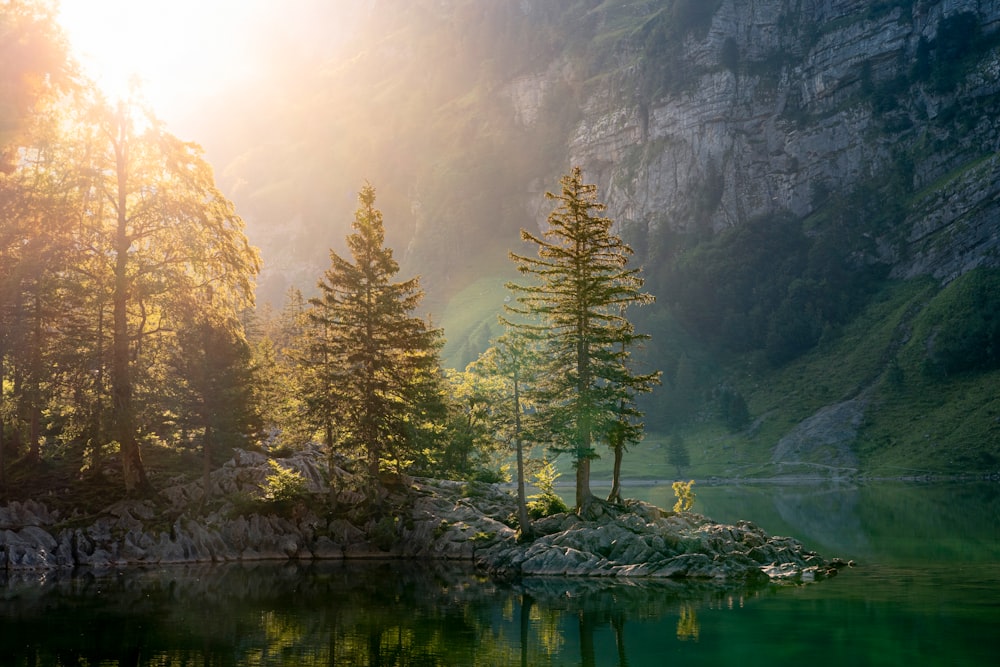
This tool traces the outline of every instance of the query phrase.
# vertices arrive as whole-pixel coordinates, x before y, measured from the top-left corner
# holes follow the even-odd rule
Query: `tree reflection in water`
[[[677,638],[682,641],[689,640],[697,641],[699,639],[700,629],[695,608],[690,603],[685,603],[681,606],[680,615],[677,625]]]
[[[336,665],[521,665],[629,663],[628,631],[630,624],[677,617],[677,638],[698,640],[697,607],[724,608],[751,591],[740,588],[722,588],[705,583],[649,582],[552,578],[500,584],[461,566],[392,561],[388,562],[182,566],[104,573],[20,575],[2,580],[4,594],[0,599],[0,651],[9,665]]]

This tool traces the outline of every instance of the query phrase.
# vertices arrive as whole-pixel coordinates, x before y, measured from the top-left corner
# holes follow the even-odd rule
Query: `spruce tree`
[[[328,394],[323,401],[332,414],[335,433],[331,439],[336,447],[357,450],[365,455],[371,477],[377,479],[382,462],[401,464],[419,455],[418,449],[426,449],[430,421],[443,413],[438,354],[441,343],[440,331],[411,314],[423,296],[416,277],[400,282],[393,281],[399,270],[391,249],[384,246],[383,214],[375,207],[375,189],[367,183],[359,193],[359,203],[347,242],[351,257],[350,261],[331,251],[331,266],[319,282],[320,296],[311,300],[310,318],[324,334],[315,339],[316,355],[325,361],[318,371],[323,382],[318,383]]]
[[[591,460],[597,457],[596,442],[610,443],[627,422],[629,441],[638,439],[636,419],[640,416],[633,399],[637,393],[649,391],[658,380],[659,373],[637,374],[627,364],[631,346],[646,337],[636,333],[624,310],[627,306],[650,303],[654,297],[641,291],[643,283],[638,269],[626,267],[633,250],[612,232],[612,220],[599,215],[606,207],[596,199],[596,185],[584,184],[581,169],[577,167],[561,179],[561,194],[545,193],[558,205],[548,217],[547,229],[539,236],[522,229],[521,239],[537,246],[537,258],[511,253],[520,273],[534,279],[530,284],[507,283],[516,296],[515,305],[508,306],[505,324],[542,343],[545,368],[532,390],[537,416],[555,451],[571,454],[576,470],[576,508],[582,512],[592,498],[589,481]]]

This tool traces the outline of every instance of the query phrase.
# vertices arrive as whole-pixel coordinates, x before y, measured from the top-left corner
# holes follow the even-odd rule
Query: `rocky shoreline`
[[[284,468],[300,473],[316,502],[300,503],[280,513],[263,511],[241,512],[231,498],[259,498],[271,468],[264,454],[240,451],[211,477],[212,497],[220,500],[210,509],[198,510],[202,482],[172,485],[156,499],[119,501],[95,516],[64,516],[35,501],[13,502],[0,509],[0,572],[85,568],[98,568],[187,563],[280,560],[320,560],[388,558],[472,561],[480,571],[501,579],[547,576],[715,580],[721,582],[806,582],[832,575],[843,562],[823,558],[791,538],[771,536],[747,520],[726,526],[693,512],[673,513],[636,500],[617,505],[595,501],[584,517],[560,513],[534,522],[534,540],[519,542],[513,519],[517,514],[513,494],[495,485],[408,478],[386,488],[376,510],[352,485],[352,474],[337,466],[328,466],[318,451],[309,450],[279,461]]]

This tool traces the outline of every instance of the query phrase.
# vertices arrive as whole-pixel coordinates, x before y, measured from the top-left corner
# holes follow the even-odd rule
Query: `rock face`
[[[1000,263],[1000,237],[995,233],[1000,187],[994,155],[1000,148],[1000,120],[994,112],[1000,90],[1000,56],[996,38],[1000,25],[1000,1],[930,0],[873,3],[860,0],[722,0],[706,25],[683,34],[683,46],[671,56],[649,48],[649,31],[621,40],[599,86],[592,86],[567,147],[569,163],[582,165],[588,178],[597,182],[611,219],[639,228],[722,229],[782,211],[804,218],[868,183],[896,177],[903,185],[900,200],[933,184],[931,194],[919,195],[907,217],[877,231],[881,261],[891,264],[895,276],[931,275],[946,281],[982,263]],[[511,83],[508,95],[517,121],[530,125],[549,95],[573,83],[573,68],[557,62],[539,62],[537,70]],[[615,8],[595,8],[592,21],[613,24]],[[666,18],[661,6],[648,6],[649,24]],[[522,3],[529,14],[539,2]]]
[[[549,517],[534,524],[538,539],[520,544],[511,524],[516,513],[513,495],[493,485],[410,478],[387,488],[374,508],[349,490],[352,474],[335,465],[331,473],[317,449],[280,461],[282,466],[299,470],[313,491],[281,514],[259,510],[240,515],[230,500],[203,514],[190,511],[200,498],[199,483],[173,486],[162,493],[166,506],[157,507],[152,500],[117,502],[94,518],[62,517],[36,502],[13,502],[0,510],[0,570],[42,570],[60,568],[231,561],[390,558],[474,561],[483,570],[499,577],[566,576],[693,578],[731,581],[810,580],[831,572],[830,564],[791,538],[770,537],[748,521],[726,527],[693,513],[671,513],[637,501],[620,507],[595,501],[585,521],[572,513]],[[259,493],[271,466],[262,454],[240,452],[211,476],[214,490],[222,495]]]
[[[793,466],[797,464],[815,466],[820,464],[806,462],[820,458],[826,462],[821,466],[831,473],[850,474],[857,472],[859,462],[857,456],[850,447],[863,420],[868,401],[863,398],[855,398],[833,405],[827,406],[799,424],[777,442],[772,457],[772,463]]]
[[[877,222],[878,261],[889,263],[896,276],[931,275],[946,281],[983,262],[998,264],[1000,244],[987,223],[996,219],[1000,182],[978,163],[1000,151],[1000,119],[995,112],[1000,94],[999,0],[588,0],[496,0],[485,5],[467,0],[365,0],[372,32],[328,70],[366,61],[378,50],[383,58],[366,65],[401,78],[373,77],[363,68],[353,77],[319,78],[317,87],[330,86],[305,116],[273,114],[293,130],[296,122],[304,132],[290,135],[290,145],[258,145],[221,170],[267,260],[263,282],[308,285],[327,266],[326,244],[315,240],[330,218],[350,220],[354,197],[332,196],[314,208],[272,183],[275,160],[304,171],[289,179],[301,187],[333,153],[326,141],[315,141],[318,119],[325,135],[364,134],[364,127],[331,124],[341,90],[355,104],[374,99],[360,117],[396,150],[412,152],[402,164],[379,174],[380,192],[403,198],[388,215],[429,284],[448,285],[455,258],[467,253],[476,258],[502,254],[533,217],[542,225],[551,206],[544,196],[571,164],[583,167],[588,182],[596,182],[610,218],[628,227],[635,248],[643,245],[642,233],[668,228],[694,231],[700,236],[783,211],[801,218],[837,207],[859,187],[897,182],[896,203],[911,209],[900,219]],[[326,170],[352,178],[373,168],[346,146]],[[464,76],[420,56],[423,52],[472,65]],[[421,142],[432,123],[427,112],[447,118],[446,131]],[[499,248],[483,241],[485,230],[503,231]],[[511,49],[484,47],[476,35],[490,36]],[[393,47],[375,50],[369,44],[389,33]],[[498,200],[477,200],[473,190],[497,190]],[[391,132],[370,120],[394,117]],[[248,144],[260,134],[254,122],[246,132]],[[447,82],[424,78],[433,69]],[[948,194],[925,197],[925,189]]]

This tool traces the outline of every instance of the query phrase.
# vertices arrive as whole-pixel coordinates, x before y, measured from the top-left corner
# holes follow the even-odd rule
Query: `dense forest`
[[[418,276],[400,281],[372,184],[361,187],[346,257],[330,250],[331,267],[318,278],[318,296],[308,299],[295,292],[281,314],[262,318],[254,310],[254,286],[261,262],[232,203],[220,192],[199,147],[172,136],[137,97],[112,104],[76,72],[63,52],[50,14],[41,7],[9,7],[4,18],[12,41],[40,33],[9,80],[25,87],[26,104],[11,115],[11,159],[3,177],[2,330],[0,341],[0,483],[4,494],[24,495],[46,487],[46,471],[68,476],[69,485],[120,480],[122,493],[148,495],[157,489],[152,475],[165,472],[148,457],[179,461],[200,453],[207,490],[209,473],[238,447],[280,452],[321,439],[328,455],[363,460],[368,480],[379,486],[383,471],[501,480],[515,444],[523,526],[527,524],[525,483],[532,445],[568,452],[577,468],[577,506],[590,502],[589,463],[601,442],[618,449],[642,438],[635,394],[649,391],[658,374],[632,371],[629,353],[639,339],[626,315],[627,306],[651,302],[637,268],[626,267],[632,250],[615,235],[592,186],[577,169],[562,179],[549,230],[539,237],[522,231],[523,239],[538,246],[538,259],[512,254],[521,272],[535,279],[515,286],[506,338],[465,371],[444,371],[439,362],[442,331],[413,313],[423,297]],[[53,50],[51,61],[28,56]]]
[[[0,168],[0,495],[14,497],[70,486],[141,495],[179,474],[206,474],[240,447],[280,454],[312,442],[357,459],[375,480],[384,471],[484,480],[522,479],[550,462],[576,474],[577,505],[588,499],[590,472],[611,477],[615,498],[621,476],[754,475],[836,469],[837,474],[983,473],[996,469],[1000,406],[993,391],[1000,372],[1000,272],[988,243],[968,257],[969,237],[934,223],[951,202],[966,230],[987,218],[996,148],[981,65],[997,58],[997,33],[976,13],[921,14],[913,2],[882,3],[853,19],[865,27],[910,14],[936,17],[900,72],[874,60],[861,61],[826,110],[785,95],[781,129],[793,137],[839,112],[862,108],[898,150],[875,151],[850,179],[783,163],[790,186],[762,204],[723,158],[709,155],[684,172],[696,179],[670,210],[638,209],[658,196],[647,183],[670,180],[657,165],[670,140],[649,138],[673,101],[696,97],[706,77],[722,77],[777,94],[792,68],[720,35],[717,25],[731,3],[456,2],[379,3],[342,47],[353,56],[298,71],[260,114],[210,133],[212,110],[204,114],[208,150],[173,135],[140,98],[111,103],[78,71],[46,3],[6,3],[0,15]],[[601,136],[599,103],[619,99],[637,114]],[[816,22],[816,34],[798,35],[803,53],[822,45],[827,24]],[[913,108],[911,91],[952,106]],[[792,32],[810,20],[788,12],[778,22]],[[710,59],[691,45],[718,42]],[[619,132],[645,142],[621,147]],[[269,141],[257,140],[265,117]]]

